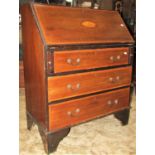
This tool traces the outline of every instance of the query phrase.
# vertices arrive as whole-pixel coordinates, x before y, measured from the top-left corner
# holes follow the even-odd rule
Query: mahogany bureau
[[[132,49],[134,42],[118,12],[114,11],[97,10],[82,8],[75,8],[60,6],[53,6],[34,3],[30,3],[22,5],[22,25],[23,43],[24,55],[23,53],[24,65],[25,91],[26,95],[27,126],[29,131],[34,123],[36,123],[43,141],[45,150],[48,153],[55,151],[61,139],[69,133],[71,127],[80,123],[111,114],[113,114],[117,118],[125,125],[128,123],[130,107],[130,88],[132,76]]]

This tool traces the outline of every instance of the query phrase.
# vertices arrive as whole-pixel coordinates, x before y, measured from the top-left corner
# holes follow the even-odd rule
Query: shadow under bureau
[[[43,141],[45,150],[48,153],[55,151],[61,139],[68,134],[72,126],[97,118],[111,114],[113,114],[125,125],[128,123],[130,107],[130,88],[132,76],[132,58],[133,60],[132,47],[134,42],[118,12],[114,11],[97,10],[82,8],[75,8],[59,6],[52,6],[34,3],[23,4],[21,9],[22,15],[22,24],[23,44],[24,54],[23,52],[25,86],[26,98],[27,128],[30,130],[34,122],[38,125],[39,131]]]

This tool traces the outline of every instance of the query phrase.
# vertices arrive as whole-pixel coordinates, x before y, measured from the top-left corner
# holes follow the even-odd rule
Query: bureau
[[[80,123],[86,122],[97,118],[112,114],[125,125],[128,124],[130,108],[130,88],[132,76],[132,60],[133,58],[132,49],[134,42],[118,12],[114,11],[97,10],[82,8],[75,8],[60,6],[52,6],[34,3],[28,3],[21,6],[22,22],[23,45],[24,75],[25,82],[26,104],[27,127],[30,131],[34,123],[38,126],[39,132],[42,138],[45,150],[48,153],[55,151],[59,143],[69,132],[71,127]]]

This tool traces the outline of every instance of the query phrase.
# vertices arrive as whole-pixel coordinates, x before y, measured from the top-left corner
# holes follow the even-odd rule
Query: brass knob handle
[[[116,105],[119,104],[119,100],[117,99],[116,98],[113,102],[110,100],[109,99],[107,103],[110,107],[111,106],[114,104]]]
[[[116,76],[116,80],[119,81],[120,80],[120,76]]]
[[[119,103],[118,99],[115,99],[114,101],[114,105],[115,103],[116,105]]]
[[[74,61],[70,58],[68,58],[67,61],[68,64],[75,66],[80,64],[81,59],[79,58],[76,59],[76,61]]]
[[[119,55],[115,56],[117,57],[111,56],[110,55],[110,60],[113,62],[119,61],[121,58],[121,56]]]
[[[80,111],[80,109],[78,108],[74,111],[69,111],[68,110],[67,115],[73,117],[77,116]]]
[[[75,89],[71,84],[67,84],[67,88],[73,90],[78,90],[80,87],[80,83],[77,83]]]
[[[68,58],[67,61],[68,64],[71,64],[72,63],[72,59]]]
[[[110,77],[109,80],[111,83],[114,83],[119,81],[120,80],[120,76],[115,76],[117,77],[112,78],[114,77]]]
[[[112,56],[110,56],[110,60],[113,61],[114,61],[114,57]]]
[[[81,59],[80,61],[80,58],[77,58],[76,61],[78,63],[80,63]]]
[[[72,85],[71,84],[67,84],[67,88],[70,89],[72,88]]]
[[[77,89],[81,88],[80,87],[80,83],[77,83],[76,86]]]
[[[119,59],[121,58],[119,54],[116,58],[117,60],[121,60]]]
[[[71,116],[72,114],[71,110],[70,112],[69,110],[67,113],[68,116]]]
[[[112,105],[112,101],[110,99],[107,103],[108,105]]]
[[[110,82],[114,82],[114,78],[110,77],[109,80]]]
[[[80,111],[80,109],[78,108],[74,111],[77,113],[81,112]]]

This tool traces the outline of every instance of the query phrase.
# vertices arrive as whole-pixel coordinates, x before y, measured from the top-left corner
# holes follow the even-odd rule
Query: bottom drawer
[[[68,101],[61,103],[57,104],[49,105],[49,129],[52,130],[58,130],[58,129],[77,124],[81,122],[87,121],[91,119],[117,111],[129,107],[129,95],[130,89],[128,88],[122,88],[124,89],[115,90],[113,91],[91,96]]]

